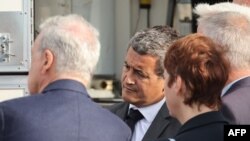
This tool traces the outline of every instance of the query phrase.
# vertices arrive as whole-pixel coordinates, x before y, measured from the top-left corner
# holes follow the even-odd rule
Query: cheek
[[[167,91],[168,93],[168,89],[165,85],[164,90],[164,94],[167,98],[168,96]]]
[[[167,86],[167,84],[165,84],[164,91],[164,95],[165,93],[167,103],[170,103],[173,99],[173,97],[172,97],[174,93],[173,93],[172,89]]]
[[[148,96],[148,94],[151,90],[151,87],[149,90],[149,87],[145,87],[141,85],[140,84],[140,83],[136,85],[138,92],[138,97],[142,97],[141,98]]]
[[[28,79],[29,85],[32,85],[32,82],[34,78],[35,74],[34,73],[36,72],[36,68],[35,63],[34,64],[32,61],[31,66],[29,70]]]
[[[30,92],[30,94],[33,94],[35,92],[35,88],[36,82],[33,80],[37,79],[33,77],[36,76],[31,72],[29,72],[28,79],[28,88]]]
[[[173,98],[172,100],[171,94],[168,90],[166,93],[165,91],[166,99],[166,103],[167,107],[169,110],[170,115],[173,116],[174,116],[173,111],[175,108],[174,109],[175,105],[174,107],[175,103],[174,105],[175,102]]]
[[[125,74],[126,74],[123,70],[121,76],[121,81],[124,81],[125,79]]]
[[[31,94],[39,92],[38,91],[38,84],[41,78],[42,77],[40,72],[41,70],[41,62],[38,61],[40,60],[35,61],[36,58],[35,57],[33,61],[32,59],[30,70],[29,68],[28,81],[28,87]]]
[[[169,88],[167,87],[166,86],[164,90],[164,94],[166,98],[167,103],[168,102],[171,101],[171,92]]]
[[[162,84],[158,83],[150,83],[152,84],[142,85],[138,85],[138,88],[141,92],[141,96],[144,97],[149,100],[156,99],[160,99],[158,98],[163,97],[164,93],[163,91],[164,87]]]

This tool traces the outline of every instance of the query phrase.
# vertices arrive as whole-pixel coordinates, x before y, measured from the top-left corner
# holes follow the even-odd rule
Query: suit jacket
[[[236,124],[250,124],[250,77],[246,77],[246,78],[240,80],[233,84],[230,88],[225,94],[222,98],[223,105],[222,107],[222,111],[226,118],[230,120],[231,123]]]
[[[173,137],[177,132],[180,127],[180,123],[174,118],[172,118],[169,114],[169,112],[165,104],[163,104],[163,105],[156,116],[149,128],[145,134],[142,140],[143,141],[151,141],[161,137]],[[124,103],[120,103],[116,104],[109,108],[111,111],[112,112],[118,116],[123,120],[125,120],[127,113],[128,113],[129,103],[123,102]]]
[[[50,84],[39,94],[29,96],[0,103],[0,141],[129,141],[131,135],[129,127],[121,120],[114,115],[109,111],[100,107],[100,106],[92,101],[89,97],[84,86],[79,82],[72,80],[58,80]]]
[[[189,120],[185,123],[183,125],[180,129],[176,136],[171,141],[216,141],[223,141],[224,135],[224,125],[228,123],[221,113],[216,111],[212,111],[214,112],[209,112],[201,114]],[[161,140],[156,140],[159,141],[170,141],[169,139],[159,139]]]

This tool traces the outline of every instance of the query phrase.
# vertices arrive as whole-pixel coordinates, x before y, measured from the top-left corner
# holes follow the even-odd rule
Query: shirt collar
[[[240,78],[233,81],[225,86],[222,90],[221,97],[223,97],[226,93],[232,86],[232,85],[241,80],[247,77],[248,77],[250,76],[247,76]]]
[[[162,100],[152,105],[147,106],[145,107],[141,107],[139,108],[134,105],[130,104],[129,106],[129,110],[131,108],[139,110],[146,120],[151,123],[154,119],[164,103],[165,103],[165,96]]]

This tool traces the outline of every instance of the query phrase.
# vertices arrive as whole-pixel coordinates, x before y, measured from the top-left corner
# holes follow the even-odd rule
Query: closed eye
[[[149,78],[149,76],[144,73],[140,70],[135,69],[134,71],[136,75],[140,77],[141,78]]]

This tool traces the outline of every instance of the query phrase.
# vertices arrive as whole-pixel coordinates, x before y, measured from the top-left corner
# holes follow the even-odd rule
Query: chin
[[[122,97],[124,101],[129,103],[133,103],[137,100],[132,96],[130,95],[132,94],[126,93],[122,93]]]

